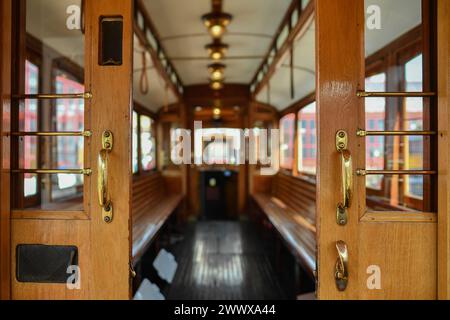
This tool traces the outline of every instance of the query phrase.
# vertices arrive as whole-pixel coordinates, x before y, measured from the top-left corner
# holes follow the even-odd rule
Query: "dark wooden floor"
[[[226,300],[235,299],[244,300],[285,299],[286,297],[276,277],[270,262],[265,252],[264,243],[252,225],[248,223],[240,222],[203,221],[191,224],[188,228],[183,241],[179,242],[171,251],[175,254],[179,266],[173,282],[167,289],[165,295],[168,299],[207,300]]]

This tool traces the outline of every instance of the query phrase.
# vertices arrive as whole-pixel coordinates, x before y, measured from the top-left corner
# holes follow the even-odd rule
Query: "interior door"
[[[132,0],[22,0],[13,2],[13,90],[11,134],[11,299],[128,299],[130,295],[130,196],[131,162],[130,158],[131,124],[132,30]]]
[[[323,299],[437,299],[437,201],[440,187],[437,183],[437,128],[434,72],[433,37],[434,1],[402,1],[350,0],[346,1],[316,0],[317,44],[317,86],[319,146],[317,202],[318,228],[318,298]]]

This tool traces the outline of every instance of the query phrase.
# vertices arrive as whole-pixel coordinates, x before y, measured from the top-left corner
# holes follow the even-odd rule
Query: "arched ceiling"
[[[185,85],[203,84],[208,82],[207,64],[211,63],[204,46],[211,42],[211,38],[201,20],[202,15],[211,11],[211,0],[191,0],[187,1],[173,0],[142,0],[160,36],[161,41]],[[247,56],[255,56],[259,58],[233,60],[229,59],[224,61],[227,66],[225,73],[226,82],[247,84],[250,82],[268,49],[274,35],[292,0],[223,0],[223,10],[233,15],[233,20],[229,26],[228,31],[223,38],[223,42],[231,45],[226,57]],[[195,58],[198,60],[179,60],[175,58]]]

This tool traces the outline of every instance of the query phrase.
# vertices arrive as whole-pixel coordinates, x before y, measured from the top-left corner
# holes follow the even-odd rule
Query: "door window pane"
[[[386,98],[366,98],[365,105],[366,129],[372,131],[385,131],[386,105]],[[369,137],[366,142],[366,168],[369,170],[383,170],[385,167],[385,144],[384,137]],[[377,92],[382,92],[386,91],[386,73],[379,73],[367,78],[365,83],[366,91]],[[373,189],[380,190],[382,186],[382,176],[368,176],[366,179],[366,187]]]
[[[57,142],[56,149],[53,156],[54,162],[54,167],[58,169],[79,169],[83,168],[84,160],[84,139],[80,137],[56,137]],[[56,102],[56,131],[60,132],[69,131],[84,131],[84,99],[58,99]],[[58,174],[53,178],[52,189],[52,199],[55,200],[71,196],[81,196],[80,189],[83,184],[83,176],[70,174]],[[84,85],[80,83],[72,76],[66,72],[60,70],[56,70],[55,86],[57,94],[79,93],[84,91]]]
[[[420,136],[410,136],[404,138],[405,152],[405,170],[421,170],[424,166],[424,138]],[[423,121],[423,98],[408,98],[404,99],[404,130],[417,131],[424,130]],[[407,91],[416,92],[423,92],[422,55],[419,55],[412,59],[405,64],[405,86]],[[405,193],[409,196],[423,199],[423,176],[405,176]]]
[[[84,41],[82,0],[25,0],[19,4],[20,14],[24,14],[24,24],[16,24],[15,34],[22,36],[24,40],[21,44],[27,61],[18,61],[24,69],[24,74],[13,75],[19,86],[19,94],[51,94],[84,93]],[[68,210],[83,210],[83,176],[71,174],[51,174],[29,175],[18,174],[14,178],[24,191],[14,195],[13,203],[14,209],[53,210],[59,211]],[[26,137],[13,137],[12,143],[17,145],[16,151],[19,155],[12,165],[15,169],[82,169],[84,165],[84,137]],[[39,131],[47,132],[70,131],[84,131],[84,99],[46,99],[42,100],[22,99],[16,102],[19,113],[19,130],[28,132]]]
[[[38,131],[38,100],[26,100],[24,113],[21,113],[20,116],[23,117],[24,125],[24,131]],[[38,93],[39,87],[39,67],[27,60],[25,63],[25,93],[30,94],[34,94]],[[37,168],[38,162],[38,158],[37,137],[24,137],[24,168]],[[26,197],[36,195],[38,190],[38,179],[37,175],[29,174],[24,174],[24,196]]]
[[[434,50],[432,41],[433,25],[422,6],[428,2],[420,0],[398,0],[394,1],[376,0],[365,0],[366,25],[365,32],[366,67],[367,72],[366,91],[411,92],[434,91],[429,81],[432,77],[428,73],[433,62],[423,57],[433,57]],[[434,211],[431,186],[436,183],[431,176],[399,175],[366,176],[367,194],[367,206],[372,210],[399,211]],[[437,154],[431,154],[431,142],[434,137],[422,136],[368,136],[366,140],[366,168],[370,170],[436,170],[430,165]],[[434,109],[433,100],[428,98],[391,97],[387,98],[365,98],[366,130],[385,131],[412,131],[433,130],[431,123],[435,122],[430,111]],[[424,49],[429,51],[424,54]]]

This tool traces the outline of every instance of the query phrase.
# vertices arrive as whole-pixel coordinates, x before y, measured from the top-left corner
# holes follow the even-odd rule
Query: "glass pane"
[[[281,168],[292,170],[293,166],[294,156],[294,134],[295,118],[295,114],[289,114],[285,116],[280,120],[280,164]]]
[[[423,81],[431,77],[424,76],[430,61],[424,61],[424,50],[430,47],[430,26],[426,25],[427,21],[422,19],[422,0],[400,0],[396,1],[374,0],[365,0],[366,26],[365,39],[366,61],[366,91],[409,92],[429,91],[431,84]],[[430,198],[431,177],[426,176],[404,175],[366,176],[367,196],[367,206],[371,209],[393,211],[432,211]],[[430,137],[414,136],[367,136],[366,141],[366,169],[371,170],[431,170],[431,154]],[[429,130],[431,121],[429,110],[432,108],[430,98],[365,98],[366,131],[416,131]]]
[[[141,160],[142,170],[146,171],[154,169],[156,165],[156,150],[155,139],[152,133],[154,121],[148,116],[140,115],[140,132],[141,140],[140,138],[141,148]]]
[[[82,20],[82,0],[24,0],[25,28],[17,31],[24,35],[24,48],[26,60],[20,62],[24,64],[25,75],[16,75],[24,82],[20,93],[35,94],[53,94],[84,93],[84,38]],[[19,181],[24,191],[22,201],[20,196],[14,200],[15,207],[21,209],[69,210],[83,208],[83,176],[70,174],[38,175],[25,174]],[[42,138],[26,137],[18,138],[19,160],[13,164],[16,168],[35,169],[82,169],[84,165],[84,137],[62,137]],[[19,130],[28,132],[39,131],[51,132],[84,130],[84,99],[37,100],[31,99],[19,100]]]
[[[373,131],[381,131],[385,130],[386,112],[386,98],[368,98],[365,103],[366,125],[366,130]],[[369,170],[383,170],[385,167],[384,163],[385,155],[385,139],[381,136],[376,137],[369,137],[366,142],[366,168]],[[381,92],[386,91],[386,73],[380,73],[366,78],[366,91]],[[382,176],[370,176],[366,178],[366,184],[367,188],[381,190]]]
[[[36,100],[27,100],[25,103],[25,108],[24,113],[21,112],[20,117],[23,117],[24,125],[24,131],[38,131],[38,104]],[[38,93],[39,87],[39,67],[27,60],[25,63],[25,93],[30,94],[34,94]],[[25,157],[24,166],[26,168],[37,168],[38,162],[37,137],[24,137],[24,159]],[[38,191],[38,176],[30,174],[24,174],[24,196],[27,197],[36,195]]]
[[[138,120],[139,116],[137,112],[133,111],[133,120],[132,141],[132,172],[133,174],[138,172],[139,167],[138,152],[139,154],[138,147],[139,149],[138,140],[139,129],[138,126]]]
[[[317,139],[316,110],[316,103],[313,102],[300,110],[298,114],[298,171],[301,173],[315,174],[316,172]]]

